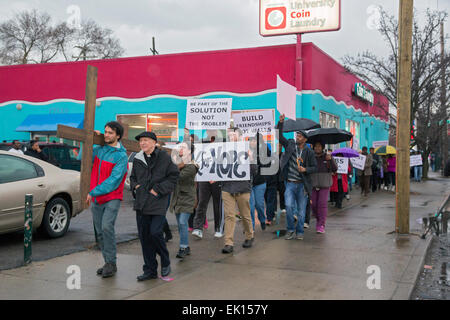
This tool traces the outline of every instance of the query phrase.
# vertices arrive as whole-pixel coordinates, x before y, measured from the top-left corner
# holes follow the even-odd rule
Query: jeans
[[[414,175],[415,181],[420,182],[422,178],[422,168],[424,167],[420,166],[415,166],[414,169]]]
[[[250,210],[253,228],[254,230],[255,224],[255,217],[254,213],[255,209],[255,206],[258,214],[258,218],[261,224],[265,224],[265,211],[264,204],[265,206],[264,196],[266,188],[266,183],[262,183],[264,184],[257,185],[252,187],[252,191],[250,197]]]
[[[166,243],[163,236],[163,227],[166,220],[165,216],[161,215],[141,215],[138,210],[136,217],[138,233],[141,244],[144,261],[143,270],[144,274],[157,275],[157,271],[158,263],[156,259],[156,254],[159,254],[161,258],[161,263],[162,267],[166,267],[170,265],[169,253],[166,246]]]
[[[300,183],[286,182],[285,200],[286,204],[287,231],[292,232],[296,231],[297,235],[304,235],[304,228],[305,214],[307,202],[307,196],[304,191],[304,184]],[[296,227],[295,225],[295,221],[293,216],[295,211],[297,211],[297,217],[298,219]]]
[[[178,224],[178,228],[180,239],[180,248],[186,248],[189,246],[188,237],[188,222],[191,215],[192,214],[186,213],[178,213],[180,214],[176,214],[177,224]]]
[[[97,235],[98,244],[99,244],[105,263],[109,263],[116,264],[116,250],[115,227],[115,223],[118,213],[120,206],[120,200],[116,199],[117,200],[112,200],[100,205],[93,202],[91,208],[93,216],[94,227]]]

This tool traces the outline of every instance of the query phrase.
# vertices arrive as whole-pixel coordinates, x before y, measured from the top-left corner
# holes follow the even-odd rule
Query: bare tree
[[[120,45],[119,40],[113,37],[113,32],[109,29],[100,27],[99,25],[92,20],[82,22],[81,29],[76,33],[74,47],[77,54],[73,56],[76,61],[90,59],[104,59],[120,57],[124,53],[124,49]]]
[[[418,145],[419,149],[423,151],[424,161],[424,176],[427,177],[428,167],[427,157],[436,147],[438,143],[435,138],[439,135],[435,131],[440,129],[436,122],[440,112],[438,105],[439,98],[438,91],[440,79],[440,71],[443,66],[448,71],[450,64],[450,55],[441,60],[439,50],[440,36],[439,38],[440,24],[447,19],[447,13],[427,10],[426,15],[426,20],[422,28],[419,24],[416,12],[415,15],[413,29],[413,45],[411,109],[412,120],[417,119],[417,131],[416,137],[411,146]],[[389,49],[388,57],[379,57],[368,50],[354,57],[347,55],[343,59],[346,69],[364,79],[367,83],[386,96],[393,106],[397,107],[397,81],[398,59],[398,20],[379,6],[381,21],[378,29]],[[450,100],[447,96],[447,105]]]
[[[123,55],[124,50],[120,45],[119,40],[113,36],[113,32],[109,29],[101,27],[92,20],[83,23],[80,30],[69,27],[65,22],[54,25],[50,16],[46,13],[41,13],[36,10],[20,12],[12,18],[0,24],[0,63],[9,65],[10,64],[45,63],[64,60],[71,61],[86,60],[88,57],[94,59],[100,59],[115,58]]]

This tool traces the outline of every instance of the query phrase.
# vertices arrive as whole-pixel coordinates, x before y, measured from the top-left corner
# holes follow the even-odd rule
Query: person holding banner
[[[249,146],[251,151],[256,157],[257,173],[253,179],[252,184],[252,189],[250,199],[250,209],[252,220],[253,229],[255,230],[255,207],[257,212],[261,227],[262,231],[266,229],[265,202],[264,196],[267,186],[267,176],[261,174],[261,168],[270,167],[270,158],[271,154],[261,134],[257,133],[255,137],[251,137],[249,140]]]
[[[353,169],[349,160],[346,169],[346,173],[340,172],[338,169],[338,172],[332,176],[333,184],[330,190],[331,192],[335,193],[335,207],[341,210],[342,206],[342,202],[345,196],[348,192],[348,174],[352,174],[351,173]],[[342,153],[337,153],[335,158],[336,162],[339,159],[344,159]]]
[[[221,193],[222,189],[221,183],[217,181],[205,181],[201,182],[198,182],[198,187],[199,199],[193,223],[193,229],[192,235],[198,239],[203,239],[203,229],[206,219],[207,208],[210,198],[213,197],[213,205],[214,217],[215,231],[214,238],[221,238],[223,235],[223,217]],[[211,143],[215,142],[217,133],[211,130],[206,131],[208,135],[207,139],[202,141],[202,143]],[[221,141],[225,143],[225,140]]]
[[[365,145],[362,149],[362,155],[366,156],[366,159],[363,170],[358,169],[357,171],[360,179],[361,189],[361,195],[368,196],[370,185],[370,180],[372,173],[372,162],[373,162],[371,154],[369,154],[366,146]]]
[[[287,233],[285,239],[290,240],[295,238],[303,241],[306,204],[308,198],[307,194],[311,195],[312,190],[311,174],[317,172],[317,162],[314,153],[306,144],[307,138],[307,134],[301,130],[296,132],[296,138],[288,140],[283,136],[283,126],[285,117],[283,113],[280,117],[277,127],[279,131],[279,140],[285,149],[285,154],[280,163],[283,179],[286,185],[285,197],[286,207]],[[297,223],[295,226],[294,215],[297,210]]]
[[[240,180],[236,181],[232,180],[227,181],[223,181],[222,190],[222,197],[224,205],[225,217],[225,235],[224,239],[225,245],[221,252],[225,254],[233,253],[234,239],[234,235],[236,220],[236,206],[237,206],[241,215],[245,234],[245,241],[242,246],[249,249],[252,245],[254,240],[254,231],[252,226],[250,210],[250,196],[252,188],[252,184],[251,177],[255,176],[257,169],[256,164],[250,164],[250,175],[249,180]],[[242,133],[240,129],[236,127],[227,130],[228,138],[230,142],[235,142],[242,141]],[[249,150],[250,161],[253,161],[255,155]]]
[[[311,201],[312,199],[312,204],[311,208],[313,214],[316,218],[316,232],[321,234],[325,233],[325,225],[326,221],[328,204],[327,205],[330,188],[334,182],[332,176],[336,173],[338,168],[331,154],[323,152],[325,146],[322,142],[318,141],[313,146],[317,163],[317,172],[311,174],[312,186],[313,187]]]
[[[195,177],[199,168],[198,164],[191,158],[191,149],[186,142],[182,142],[177,149],[172,152],[172,160],[177,165],[180,172],[179,178],[171,199],[170,208],[171,212],[175,213],[180,237],[179,251],[176,257],[183,260],[186,255],[190,255],[190,250],[188,238],[188,223],[189,217],[193,214],[196,201]]]

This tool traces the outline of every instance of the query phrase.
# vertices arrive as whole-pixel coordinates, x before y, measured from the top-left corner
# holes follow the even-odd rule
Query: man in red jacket
[[[117,271],[116,258],[115,223],[120,206],[120,203],[123,199],[123,189],[127,171],[128,160],[125,148],[119,142],[123,135],[123,128],[118,122],[112,121],[106,124],[104,136],[105,142],[105,146],[95,146],[93,152],[93,165],[91,177],[90,191],[86,200],[88,203],[92,203],[91,210],[93,215],[94,227],[97,234],[97,239],[105,261],[105,265],[97,270],[97,274],[105,278],[113,276]]]

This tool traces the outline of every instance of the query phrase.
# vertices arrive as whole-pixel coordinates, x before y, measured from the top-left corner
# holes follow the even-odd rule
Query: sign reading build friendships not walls
[[[229,127],[231,119],[232,99],[230,98],[226,98],[224,99],[188,99],[187,103],[186,122],[186,128],[191,129],[225,129]]]
[[[233,114],[233,118],[235,126],[241,129],[244,137],[248,137],[255,136],[258,132],[264,135],[271,134],[274,127],[274,119],[272,110],[262,110],[254,112],[247,112],[237,113]]]

